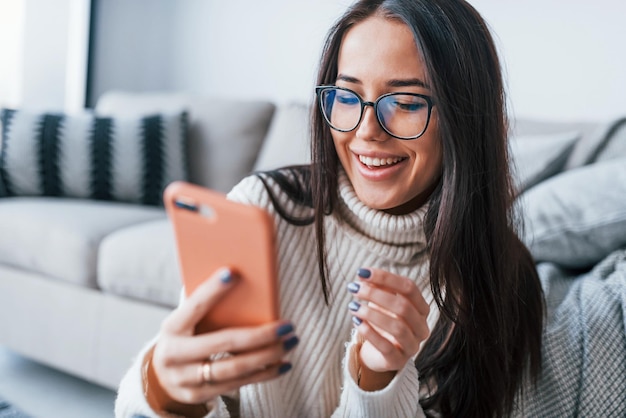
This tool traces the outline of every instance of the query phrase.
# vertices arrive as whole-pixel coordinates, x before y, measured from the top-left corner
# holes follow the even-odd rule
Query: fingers
[[[294,348],[298,341],[297,337],[293,336],[291,338],[260,350],[238,355],[232,356],[209,362],[210,371],[209,382],[207,382],[207,377],[204,376],[201,368],[206,361],[205,359],[190,363],[182,364],[178,367],[170,369],[170,381],[177,386],[194,388],[209,383],[212,385],[218,385],[241,379],[256,374],[257,372],[271,368],[282,362],[283,358],[287,352]]]
[[[365,365],[372,370],[382,372],[402,369],[408,357],[406,353],[376,330],[368,322],[364,321],[358,325],[358,333],[363,338],[364,342],[361,347],[360,356]]]
[[[282,321],[253,327],[232,328],[191,336],[177,336],[170,338],[162,338],[160,343],[162,351],[172,354],[163,359],[166,366],[202,361],[214,353],[229,353],[234,354],[257,350],[280,342],[286,336],[291,335],[294,329],[290,323]]]
[[[421,342],[428,338],[430,331],[427,323],[427,319],[430,308],[418,288],[410,279],[377,269],[360,269],[358,273],[359,280],[348,285],[348,290],[357,298],[351,302],[348,307],[361,336],[377,350],[382,359],[376,361],[377,366],[382,367],[386,364],[400,364],[408,358],[418,352]]]
[[[366,319],[382,329],[387,330],[393,335],[403,335],[409,332],[411,336],[423,340],[427,338],[430,333],[425,320],[427,316],[418,311],[414,304],[404,295],[390,292],[381,288],[373,286],[368,283],[359,283],[358,289],[355,295],[362,303],[356,302],[349,304],[349,309],[356,315],[362,319]],[[357,286],[352,286],[351,289],[355,290]]]
[[[298,341],[297,337],[294,336],[281,343],[276,347],[272,347],[251,353],[243,354],[237,356],[214,362],[214,381],[219,382],[233,380],[246,376],[252,375],[260,371],[279,363],[287,352],[297,345]],[[260,368],[259,365],[265,365]]]
[[[428,337],[428,327],[419,320],[418,332],[416,334],[408,324],[407,321],[392,317],[384,313],[373,307],[362,304],[358,310],[352,312],[358,320],[355,323],[359,321],[366,324],[371,327],[373,331],[391,345],[408,357],[419,351],[420,343]],[[385,348],[380,345],[375,343],[378,338],[370,340],[382,350]],[[359,327],[360,334],[366,338],[370,337],[363,333]]]
[[[236,275],[227,269],[221,269],[216,272],[207,280],[195,289],[193,293],[179,305],[164,322],[161,328],[162,332],[174,334],[192,335],[196,325],[206,314],[233,286],[237,280]]]
[[[372,269],[360,269],[357,273],[360,283],[364,283],[384,289],[390,292],[405,295],[414,305],[417,310],[423,315],[429,315],[430,307],[424,298],[422,293],[413,281],[401,276],[399,276],[383,270],[370,268]]]
[[[203,402],[238,388],[242,385],[271,379],[289,370],[290,366],[283,359],[299,342],[292,325],[284,321],[278,321],[274,323],[255,327],[233,328],[199,335],[185,336],[166,334],[160,335],[153,352],[152,365],[162,387],[175,400],[185,403],[194,403]],[[228,355],[213,361],[206,361],[225,351]]]
[[[278,363],[248,375],[228,381],[208,383],[194,386],[178,386],[172,395],[179,401],[188,404],[199,404],[223,394],[232,392],[245,385],[267,381],[274,379],[288,372],[291,368],[291,363]]]
[[[252,327],[230,328],[203,334],[187,336],[171,335],[163,334],[159,341],[158,347],[165,366],[169,366],[202,361],[212,354],[221,353],[229,353],[234,354],[257,350],[270,345],[279,343],[284,337],[292,335],[294,328],[289,322],[279,321],[271,323]]]

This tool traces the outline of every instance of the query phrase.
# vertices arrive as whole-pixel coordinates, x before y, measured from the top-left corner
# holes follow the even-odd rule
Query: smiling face
[[[330,129],[338,156],[360,200],[367,206],[395,214],[405,214],[417,209],[425,203],[438,181],[443,163],[437,125],[437,108],[433,108],[428,128],[422,136],[413,140],[400,140],[391,136],[381,127],[371,106],[366,106],[361,122],[356,129],[350,132],[340,132]],[[395,92],[431,94],[426,82],[425,68],[416,46],[412,32],[404,23],[379,16],[373,16],[357,24],[347,31],[343,39],[338,58],[338,73],[335,85],[353,90],[366,101],[374,101],[382,95]]]

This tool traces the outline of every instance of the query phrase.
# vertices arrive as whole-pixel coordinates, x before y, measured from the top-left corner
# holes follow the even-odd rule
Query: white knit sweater
[[[293,226],[278,216],[261,181],[255,176],[248,177],[231,191],[228,198],[266,208],[275,218],[278,244],[281,316],[294,324],[300,343],[288,356],[293,365],[292,371],[270,382],[240,388],[241,417],[325,417],[381,418],[386,417],[423,417],[418,401],[419,385],[416,368],[410,360],[383,391],[369,392],[361,390],[353,379],[353,326],[347,305],[354,298],[346,289],[347,283],[357,280],[357,270],[362,267],[380,268],[414,279],[432,308],[428,320],[431,330],[439,315],[428,286],[428,263],[423,225],[425,207],[405,216],[395,216],[366,207],[358,200],[345,173],[339,173],[339,205],[332,215],[326,217],[325,224],[331,299],[329,305],[325,304],[320,284],[316,256],[316,246],[313,226]],[[139,356],[120,384],[116,406],[116,417],[130,417],[136,414],[156,416],[143,397],[140,368],[142,359],[152,341]],[[272,189],[290,213],[308,214],[311,209],[298,207],[275,185]],[[225,405],[220,401],[208,417],[229,417]]]

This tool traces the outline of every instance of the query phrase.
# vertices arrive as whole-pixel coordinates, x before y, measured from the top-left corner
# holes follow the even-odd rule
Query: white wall
[[[175,88],[208,92],[221,96],[267,98],[280,102],[309,100],[313,90],[318,61],[326,31],[352,1],[326,0],[269,0],[261,1],[239,0],[224,1],[186,0],[179,5],[175,43],[179,48],[174,52],[175,72]]]
[[[626,114],[626,1],[616,0],[469,0],[489,22],[499,40],[508,82],[510,99],[517,114],[533,116],[552,116],[565,119],[605,119]]]
[[[18,106],[21,101],[22,91],[21,87],[22,81],[22,63],[21,54],[23,42],[24,1],[22,0],[0,0],[0,53],[2,57],[0,60],[0,106]]]
[[[2,59],[0,66],[0,104],[8,106],[74,111],[81,109],[84,103],[89,13],[89,0],[0,0],[0,52]]]
[[[101,0],[112,10],[99,16],[106,21],[101,24],[113,30],[105,35],[110,48],[98,53],[101,64],[97,69],[100,75],[95,95],[112,88],[123,88],[137,91],[154,89],[183,90],[206,95],[262,98],[280,102],[310,101],[318,57],[326,31],[351,0],[178,0],[165,4],[169,0]],[[498,39],[506,70],[511,108],[516,115],[575,120],[603,119],[626,114],[626,52],[624,54],[626,2],[614,0],[469,0],[490,23]],[[144,46],[133,53],[121,46],[135,43]]]
[[[176,79],[172,75],[172,53],[178,47],[172,44],[177,7],[188,0],[98,0],[96,4],[96,14],[94,52],[92,74],[92,93],[95,99],[104,92],[111,89],[117,89],[134,91],[159,90],[171,90]],[[182,28],[186,31],[193,28]]]

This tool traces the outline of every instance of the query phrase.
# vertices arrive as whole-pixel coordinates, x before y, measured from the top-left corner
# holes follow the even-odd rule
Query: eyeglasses
[[[390,93],[380,96],[375,102],[365,101],[355,92],[346,88],[334,86],[316,86],[316,92],[320,108],[325,120],[332,129],[342,132],[349,132],[357,128],[361,121],[366,106],[373,106],[378,122],[385,132],[398,139],[405,140],[418,139],[427,129],[433,105],[432,97],[414,93]]]

